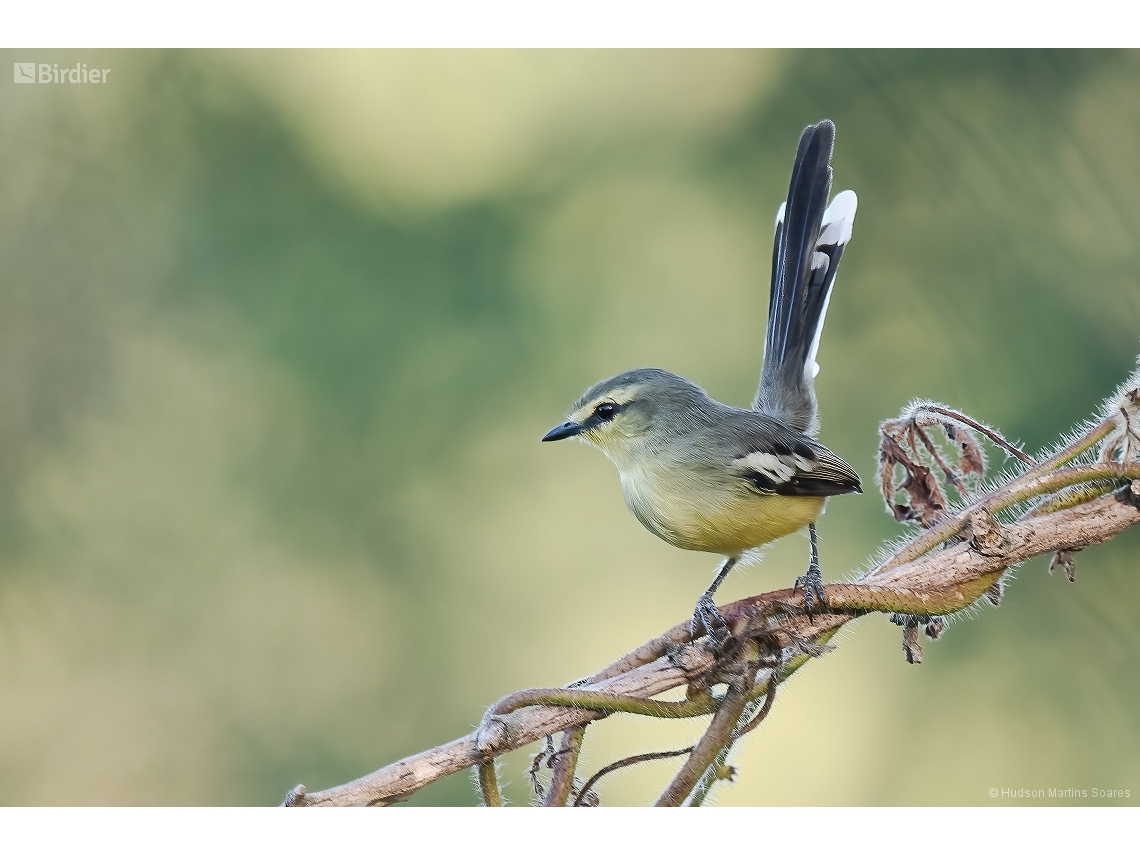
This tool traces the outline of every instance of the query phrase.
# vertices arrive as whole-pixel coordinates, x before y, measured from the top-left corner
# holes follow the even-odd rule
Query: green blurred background
[[[822,440],[872,479],[877,425],[916,395],[959,406],[1037,449],[1085,418],[1132,368],[1140,334],[1140,55],[1116,52],[464,52],[192,52],[0,51],[0,72],[19,60],[111,68],[107,85],[0,85],[0,802],[12,804],[276,804],[294,783],[323,789],[470,730],[490,702],[513,689],[577,679],[689,614],[717,559],[673,549],[646,532],[624,508],[613,467],[594,449],[537,442],[589,383],[627,368],[655,364],[692,378],[724,402],[748,405],[758,376],[775,210],[783,197],[800,128],[825,116],[836,120],[835,189],[856,188],[861,206],[821,346]],[[988,788],[1080,787],[1140,790],[1140,588],[1136,531],[1079,556],[1076,586],[1035,560],[1021,568],[1003,606],[954,623],[918,668],[904,664],[897,628],[871,615],[786,687],[769,721],[737,752],[738,780],[718,793],[719,804],[998,804]],[[871,493],[834,500],[820,526],[825,577],[845,577],[899,530]],[[613,720],[592,727],[583,772],[630,753],[686,745],[699,724]],[[795,535],[724,585],[722,601],[788,584],[804,567],[807,540]],[[675,768],[666,763],[616,773],[600,789],[604,804],[643,804]],[[460,774],[416,794],[412,804],[474,804],[470,778]],[[526,803],[528,753],[507,760],[508,796]]]

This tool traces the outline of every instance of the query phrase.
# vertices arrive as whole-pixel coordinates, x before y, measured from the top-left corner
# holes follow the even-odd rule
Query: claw
[[[703,628],[706,634],[713,643],[717,650],[722,649],[727,642],[731,635],[728,625],[714,603],[710,596],[705,595],[698,600],[690,626],[691,635],[695,638],[698,628]]]
[[[793,593],[802,586],[806,609],[810,622],[813,612],[813,605],[816,598],[823,607],[827,605],[824,593],[822,574],[818,566],[813,564],[806,574],[797,578],[793,588]]]
[[[818,597],[819,603],[826,607],[822,576],[819,565],[817,539],[815,524],[811,523],[808,527],[810,547],[810,559],[808,571],[805,575],[797,578],[793,588],[793,593],[803,585],[806,610],[809,618],[809,623],[812,622],[813,600]]]

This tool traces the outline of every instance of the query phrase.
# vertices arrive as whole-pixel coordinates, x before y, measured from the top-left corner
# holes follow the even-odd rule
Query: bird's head
[[[659,369],[635,369],[600,382],[589,389],[574,405],[567,420],[550,430],[541,440],[547,442],[576,437],[600,448],[613,457],[664,439],[684,430],[699,411],[701,400],[708,400],[704,392],[684,378]]]

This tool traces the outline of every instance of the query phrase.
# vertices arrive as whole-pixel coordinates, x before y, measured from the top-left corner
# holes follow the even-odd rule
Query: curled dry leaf
[[[884,436],[880,446],[880,457],[879,472],[881,492],[888,507],[895,513],[896,519],[898,519],[897,505],[893,502],[896,491],[894,481],[894,466],[901,461],[896,459],[886,447],[887,437]],[[890,442],[897,448],[897,443]]]
[[[921,664],[923,660],[923,656],[921,647],[919,643],[918,625],[918,621],[907,621],[903,628],[903,647],[904,653],[909,664]]]
[[[888,431],[895,427],[898,423],[884,423],[882,430],[880,445],[880,470],[881,488],[888,507],[899,521],[916,520],[924,527],[931,527],[945,514],[946,500],[938,481],[930,469],[907,454],[903,447]],[[902,466],[906,474],[901,484],[895,484],[895,464]],[[899,504],[894,501],[895,495],[900,490],[907,493],[907,503]]]
[[[925,528],[933,527],[945,514],[946,501],[940,486],[932,471],[925,466],[913,465],[901,487],[908,495],[912,518]]]
[[[946,423],[944,427],[947,438],[957,446],[958,452],[958,468],[962,475],[974,474],[979,475],[984,475],[985,469],[985,461],[981,447],[974,432],[967,428]]]
[[[979,431],[1011,453],[1020,453],[997,433],[958,411],[928,402],[918,402],[905,410],[900,418],[886,421],[881,425],[879,454],[881,489],[888,507],[898,521],[916,520],[925,528],[932,527],[945,517],[947,506],[946,485],[953,487],[965,499],[964,479],[968,476],[983,476],[985,472],[985,456],[979,440]],[[947,463],[947,454],[931,438],[925,428],[940,426],[956,451],[956,459]],[[900,504],[894,500],[899,490],[907,493],[907,500]],[[896,466],[901,466],[906,474],[900,484],[896,477]]]

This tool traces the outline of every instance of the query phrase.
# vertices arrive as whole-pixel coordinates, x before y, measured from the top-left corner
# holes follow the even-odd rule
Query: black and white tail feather
[[[820,368],[815,360],[840,257],[851,236],[857,205],[856,193],[849,190],[841,192],[827,205],[832,179],[830,163],[836,129],[830,119],[806,128],[801,136],[792,173],[788,197],[777,212],[768,321],[761,380],[753,409],[767,414],[794,429],[813,437],[818,431],[817,405],[813,381]]]

